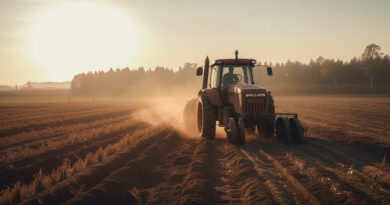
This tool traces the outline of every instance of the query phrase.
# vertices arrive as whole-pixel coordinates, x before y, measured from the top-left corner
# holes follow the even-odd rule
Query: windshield
[[[222,69],[222,87],[224,87],[230,84],[239,84],[237,83],[244,84],[252,84],[253,80],[252,79],[252,75],[251,70],[249,66],[223,66]]]

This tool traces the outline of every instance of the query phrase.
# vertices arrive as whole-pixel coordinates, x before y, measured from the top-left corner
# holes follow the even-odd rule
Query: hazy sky
[[[125,66],[132,68],[144,67],[167,66],[175,69],[187,62],[202,63],[207,54],[211,59],[233,57],[235,48],[239,50],[241,57],[251,57],[261,61],[284,62],[289,59],[306,62],[319,56],[347,60],[355,56],[360,56],[366,45],[373,43],[380,45],[385,53],[390,53],[390,0],[328,0],[324,1],[310,0],[251,0],[191,1],[187,0],[143,1],[110,1],[10,0],[0,0],[0,84],[19,84],[28,81],[62,81],[71,80],[74,74],[91,70],[106,70],[110,67]]]

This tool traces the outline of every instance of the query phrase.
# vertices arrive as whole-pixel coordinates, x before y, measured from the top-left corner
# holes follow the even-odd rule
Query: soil
[[[202,139],[186,132],[178,122],[177,116],[181,116],[180,106],[175,106],[176,112],[156,112],[156,107],[143,104],[96,103],[92,106],[86,103],[66,104],[17,105],[10,107],[0,107],[0,111],[9,114],[9,118],[1,117],[0,154],[0,181],[2,187],[1,203],[51,204],[257,204],[390,204],[390,167],[388,159],[390,152],[390,99],[386,98],[275,97],[276,112],[296,112],[305,129],[305,136],[302,143],[286,145],[274,139],[261,139],[257,133],[249,134],[246,146],[238,146],[226,143],[224,133],[219,130],[215,140]],[[72,173],[41,188],[36,188],[39,172],[43,176],[52,176],[64,167],[64,160],[67,164],[67,171]],[[38,119],[27,123],[25,128],[20,124],[23,119]],[[100,153],[102,157],[97,160],[86,160]],[[83,169],[77,169],[76,164],[82,161],[87,163],[83,164]],[[17,155],[22,150],[32,150],[23,155]],[[39,117],[40,109],[45,118]],[[49,182],[41,180],[43,184]]]

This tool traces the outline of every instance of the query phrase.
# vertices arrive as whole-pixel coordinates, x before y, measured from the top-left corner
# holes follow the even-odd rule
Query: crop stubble
[[[1,125],[7,125],[0,129],[2,135],[0,141],[0,182],[2,186],[1,203],[67,203],[71,204],[111,202],[117,204],[180,204],[187,203],[206,204],[309,204],[385,204],[390,202],[390,168],[384,155],[390,153],[389,147],[390,143],[388,99],[360,98],[276,98],[278,112],[297,112],[305,127],[306,138],[303,144],[284,145],[274,140],[253,139],[244,147],[239,147],[225,143],[221,135],[214,141],[203,140],[189,136],[184,132],[168,122],[152,123],[143,121],[132,115],[136,111],[148,112],[148,108],[135,105],[87,103],[61,104],[47,104],[26,106],[2,107],[0,111],[11,118],[0,117]]]

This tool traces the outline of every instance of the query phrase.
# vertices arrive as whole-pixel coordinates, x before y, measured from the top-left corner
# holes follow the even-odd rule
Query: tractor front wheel
[[[238,119],[238,123],[237,124],[236,119],[231,117],[230,119],[229,117],[229,128],[227,131],[227,142],[230,143],[237,145],[245,145],[246,141],[245,136],[245,127],[243,119],[241,118]]]

